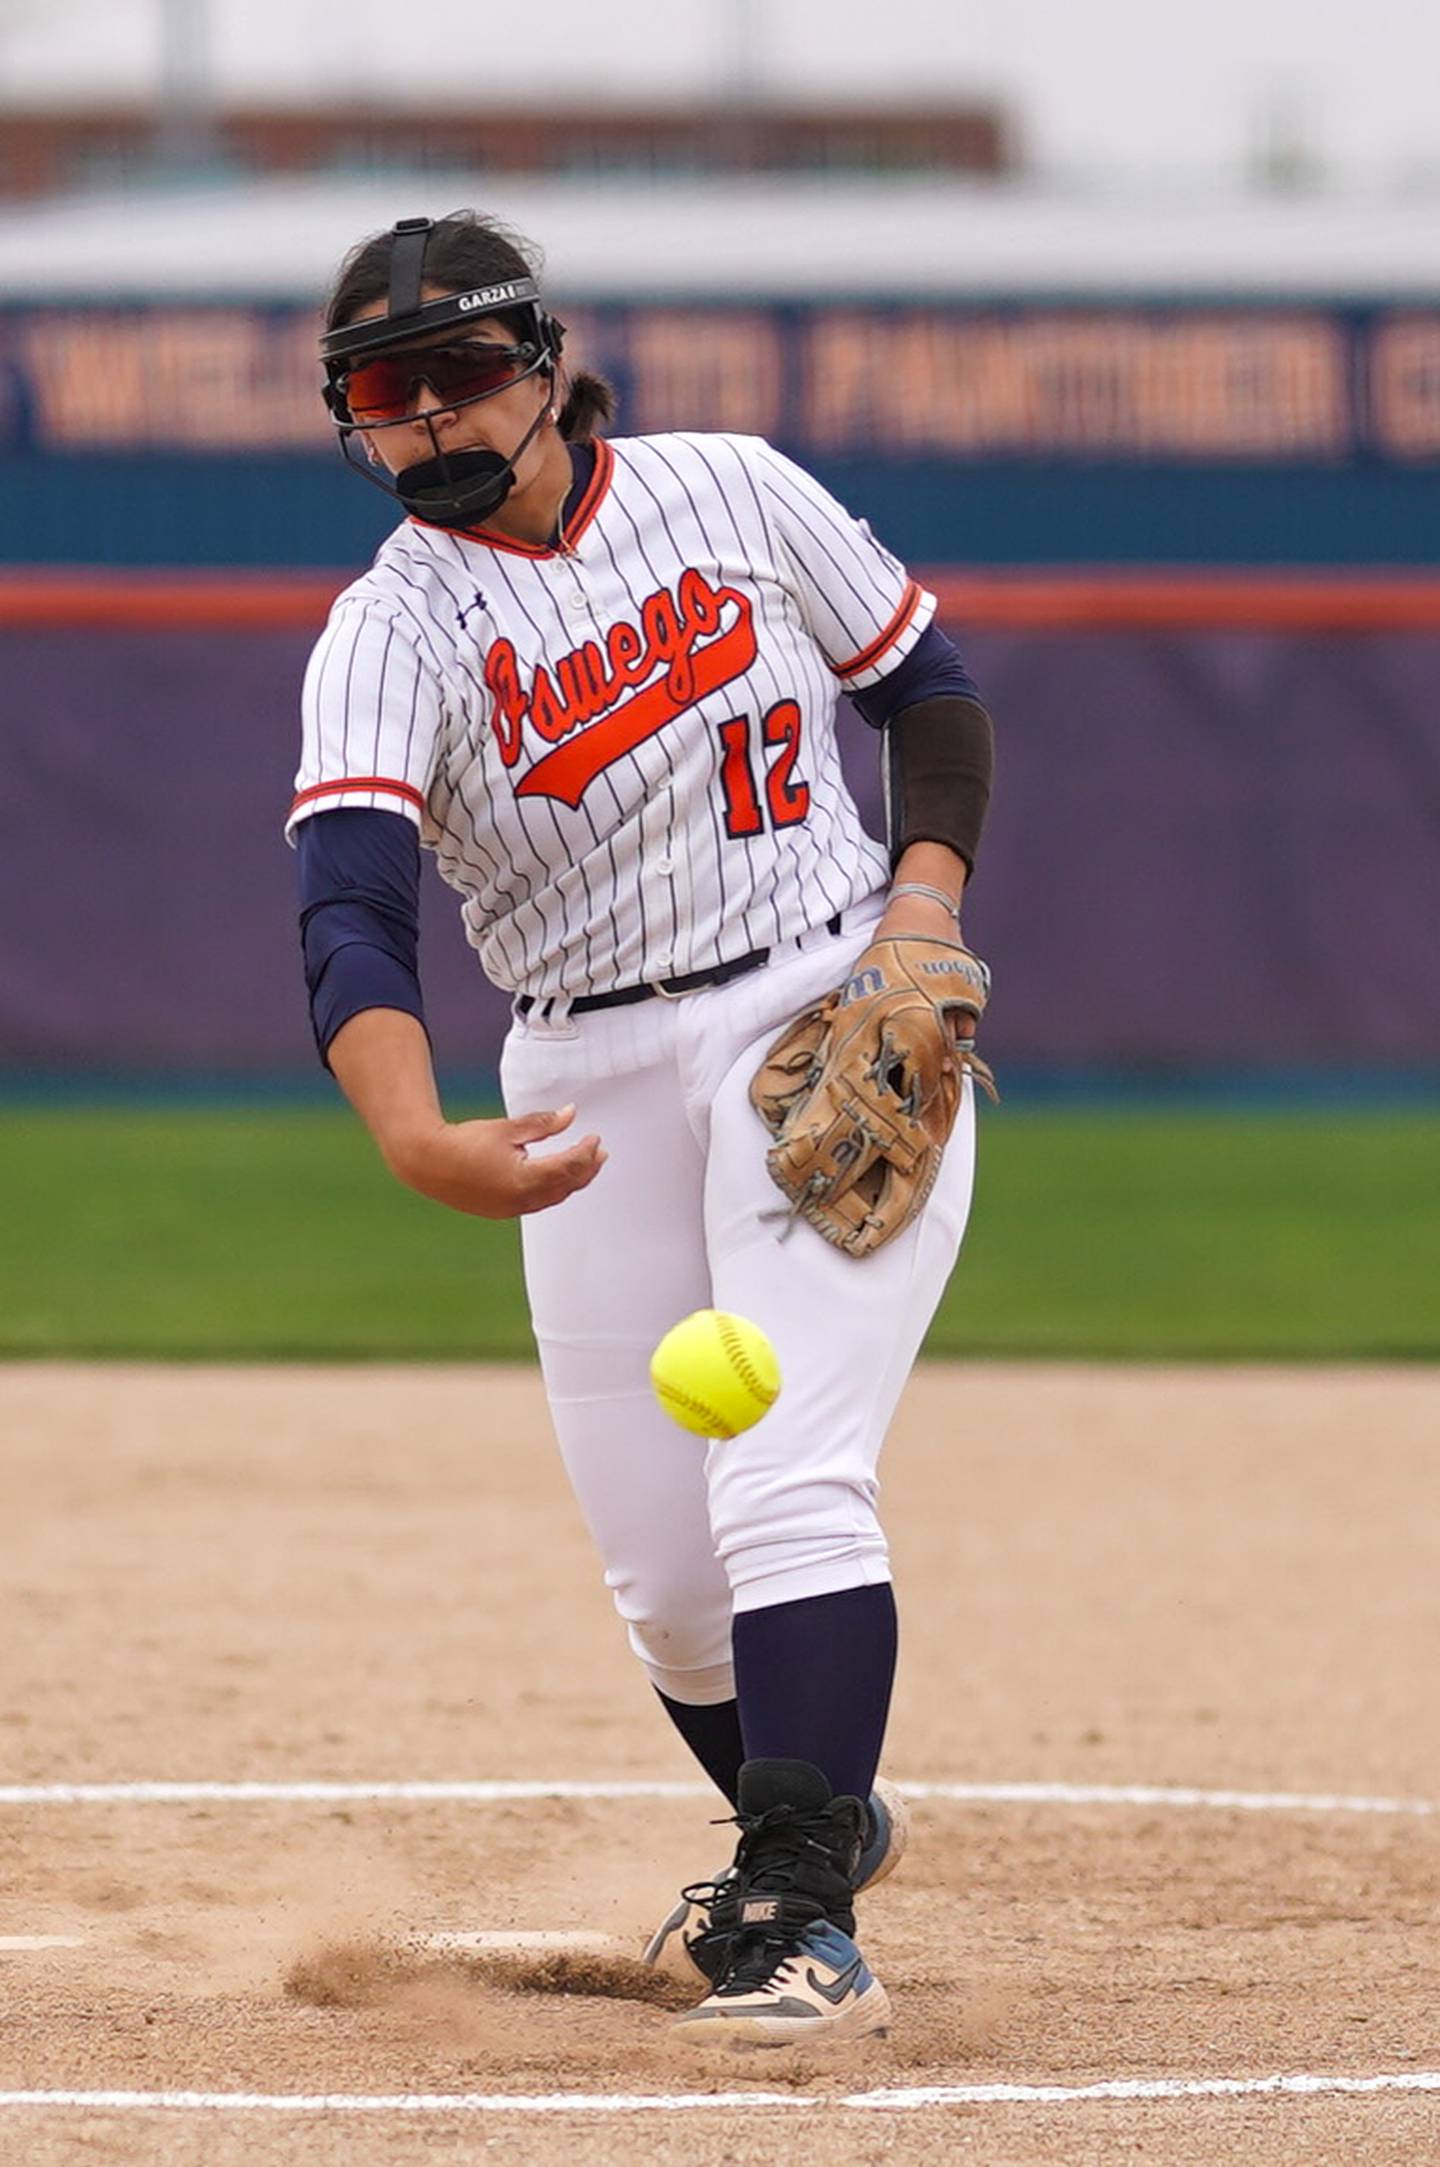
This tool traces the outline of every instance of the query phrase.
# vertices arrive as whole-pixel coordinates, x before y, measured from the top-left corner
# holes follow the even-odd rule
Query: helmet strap
[[[399,221],[394,230],[390,255],[388,303],[387,314],[389,318],[405,318],[415,315],[421,307],[424,262],[428,241],[434,222],[428,218],[413,218]]]

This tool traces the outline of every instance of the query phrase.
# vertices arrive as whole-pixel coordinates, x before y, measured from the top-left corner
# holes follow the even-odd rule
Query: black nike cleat
[[[889,2022],[890,2002],[855,1946],[854,1895],[861,1862],[873,1832],[867,1806],[857,1797],[833,1797],[822,1771],[803,1760],[762,1759],[746,1762],[739,1773],[737,1822],[741,1832],[732,1869],[703,1893],[709,1896],[709,1924],[684,1945],[688,1958],[711,1984],[701,2004],[670,2027],[677,2038],[692,2044],[752,2046],[859,2037],[883,2030]]]

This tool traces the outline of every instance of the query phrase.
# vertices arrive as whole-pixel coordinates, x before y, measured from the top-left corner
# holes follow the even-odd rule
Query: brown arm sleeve
[[[928,840],[948,845],[973,869],[990,794],[994,760],[994,731],[988,711],[975,699],[943,694],[900,710],[885,728],[885,769],[891,862],[893,866],[910,843]]]

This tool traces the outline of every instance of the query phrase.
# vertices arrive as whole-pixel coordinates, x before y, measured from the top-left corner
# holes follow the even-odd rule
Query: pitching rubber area
[[[729,1838],[633,1669],[555,1462],[536,1380],[528,1372],[68,1369],[0,1370],[13,1628],[0,1643],[0,2158],[19,2161],[398,2167],[475,2158],[757,2162],[792,2157],[803,2132],[833,2160],[972,2158],[1008,2167],[1144,2158],[1286,2167],[1440,2161],[1436,1890],[1440,1885],[1440,1688],[1434,1656],[1433,1460],[1440,1382],[1426,1371],[924,1369],[909,1390],[883,1469],[905,1628],[890,1764],[916,1805],[904,1868],[861,1905],[861,1942],[896,2009],[891,2035],[833,2049],[710,2056],[668,2040],[669,1991],[632,1958],[680,1884],[720,1864]]]

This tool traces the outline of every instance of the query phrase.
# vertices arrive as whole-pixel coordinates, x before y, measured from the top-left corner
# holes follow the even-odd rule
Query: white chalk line
[[[998,2105],[1078,2106],[1091,2103],[1304,2096],[1440,2093],[1440,2070],[1355,2076],[1304,2073],[1251,2078],[1104,2081],[1078,2086],[997,2083],[884,2088],[849,2094],[750,2091],[660,2094],[295,2094],[39,2090],[0,2092],[0,2109],[76,2109],[97,2112],[178,2112],[311,2115],[632,2114],[826,2106],[852,2110],[906,2112],[938,2107]]]
[[[407,1946],[441,1952],[469,1952],[521,1958],[536,1954],[573,1953],[614,1956],[633,1955],[633,1948],[617,1935],[587,1930],[509,1930],[422,1933],[407,1937]]]
[[[675,2094],[295,2094],[40,2090],[0,2092],[0,2109],[289,2114],[631,2114],[810,2106],[901,2112],[933,2107],[1006,2104],[1077,2105],[1089,2102],[1440,2093],[1440,2070],[1354,2076],[1302,2073],[1255,2078],[1108,2080],[1082,2086],[991,2084],[887,2088],[845,2095],[759,2092]],[[539,1781],[347,1783],[131,1783],[0,1786],[0,1804],[113,1803],[491,1803],[553,1799],[690,1799],[711,1797],[709,1786],[670,1782]],[[900,1786],[911,1797],[983,1804],[1113,1805],[1227,1810],[1433,1816],[1440,1805],[1430,1800],[1327,1794],[1259,1793],[1179,1787],[1048,1784],[963,1784],[912,1782]],[[42,1937],[9,1937],[8,1946],[39,1946]]]
[[[601,1801],[714,1799],[712,1787],[683,1781],[499,1781],[291,1782],[147,1781],[0,1785],[0,1807],[84,1804],[287,1804],[446,1803],[487,1804],[550,1800]],[[1416,1798],[1248,1791],[1167,1786],[1046,1783],[899,1782],[906,1798],[980,1805],[1103,1806],[1233,1811],[1431,1817],[1440,1812],[1440,1801]]]

